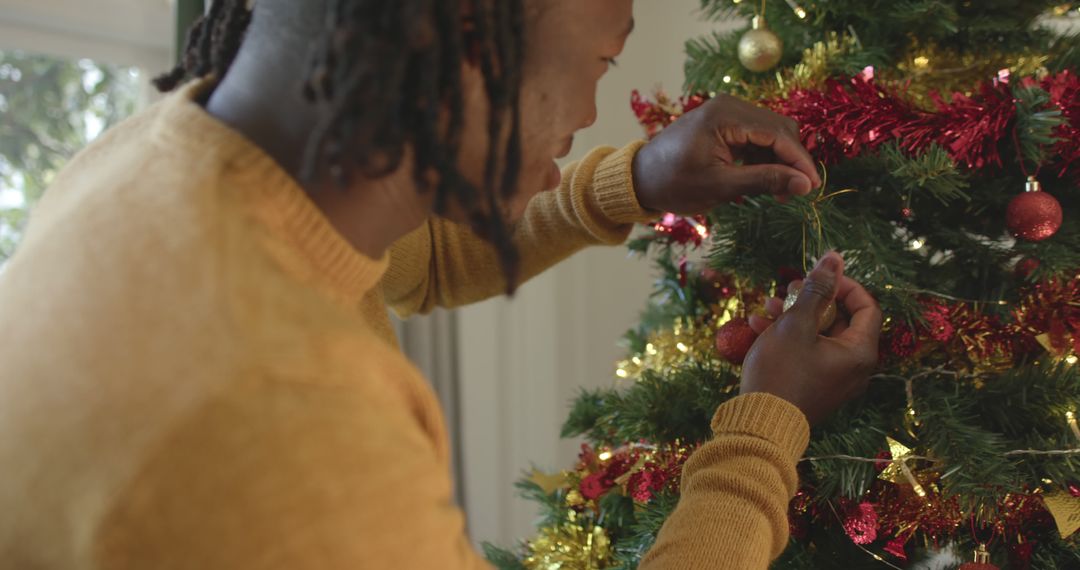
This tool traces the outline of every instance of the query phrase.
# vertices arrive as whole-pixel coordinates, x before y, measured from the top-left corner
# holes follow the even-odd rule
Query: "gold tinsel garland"
[[[602,526],[586,521],[581,521],[582,516],[571,509],[568,513],[568,521],[561,525],[542,528],[538,536],[528,543],[528,555],[522,562],[528,570],[601,570],[609,565],[611,553],[611,543],[606,531]]]
[[[902,87],[907,96],[919,106],[930,109],[934,107],[933,93],[969,93],[981,83],[999,76],[1003,72],[1022,77],[1033,76],[1038,77],[1045,74],[1049,56],[1026,51],[1018,53],[996,52],[962,53],[932,45],[915,46],[898,63],[895,70],[876,70],[878,82]],[[774,78],[762,82],[733,85],[731,91],[751,100],[761,101],[786,98],[796,89],[820,89],[836,71],[836,61],[861,49],[858,38],[850,34],[830,32],[825,39],[804,50],[802,60],[794,68],[777,71]]]
[[[700,322],[678,318],[671,327],[656,332],[651,335],[643,352],[617,364],[616,375],[619,379],[639,380],[644,371],[653,371],[662,375],[667,375],[685,366],[692,364],[702,364],[720,367],[722,362],[715,348],[715,338],[717,329],[738,314],[741,303],[736,295],[717,305],[712,315]]]

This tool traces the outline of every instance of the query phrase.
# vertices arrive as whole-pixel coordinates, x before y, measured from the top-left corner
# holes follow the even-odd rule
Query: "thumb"
[[[829,305],[835,300],[838,282],[843,273],[844,262],[842,257],[836,252],[829,252],[819,260],[817,264],[804,281],[794,307],[790,310],[799,329],[809,331],[816,336],[820,322]]]
[[[805,174],[789,166],[777,164],[762,164],[758,165],[743,165],[730,168],[723,182],[739,196],[748,195],[752,196],[765,194],[777,196],[800,195],[808,194],[811,189],[811,181]]]

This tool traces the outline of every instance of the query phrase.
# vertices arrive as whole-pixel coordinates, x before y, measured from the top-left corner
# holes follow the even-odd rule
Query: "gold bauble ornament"
[[[829,305],[819,321],[819,332],[824,332],[831,328],[837,317],[837,305],[834,300]],[[798,299],[799,294],[802,286],[794,285],[789,286],[787,295],[784,302],[784,312],[788,311],[794,306]]]
[[[783,54],[783,42],[777,35],[767,28],[764,18],[760,16],[753,18],[752,29],[746,32],[741,38],[738,45],[738,57],[743,66],[753,72],[765,72],[774,68],[779,62]]]

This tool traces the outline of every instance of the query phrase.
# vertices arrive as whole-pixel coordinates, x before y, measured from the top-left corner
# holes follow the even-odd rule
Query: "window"
[[[138,68],[121,66],[84,59],[72,59],[12,50],[0,51],[0,268],[14,252],[25,228],[30,211],[56,174],[72,156],[106,129],[134,112],[143,94],[144,74]]]

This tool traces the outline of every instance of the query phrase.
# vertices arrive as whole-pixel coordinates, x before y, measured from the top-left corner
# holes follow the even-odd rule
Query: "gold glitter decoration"
[[[658,331],[650,336],[644,352],[618,363],[615,375],[621,379],[638,380],[644,371],[651,370],[662,374],[666,374],[692,363],[711,363],[718,366],[722,364],[715,350],[715,337],[717,328],[732,319],[739,305],[738,298],[732,297],[723,304],[720,311],[707,319],[704,323],[699,323],[677,319],[671,328]]]
[[[1056,523],[1062,539],[1067,539],[1080,529],[1080,499],[1063,490],[1057,490],[1042,497],[1047,510],[1051,513]]]
[[[568,513],[568,522],[560,526],[543,528],[538,536],[527,544],[529,555],[522,563],[528,570],[600,570],[609,566],[611,551],[611,542],[604,528],[585,521],[579,522],[580,515],[571,509]]]
[[[573,507],[577,507],[585,505],[586,501],[579,491],[576,489],[572,489],[567,495],[565,501],[567,506]]]

